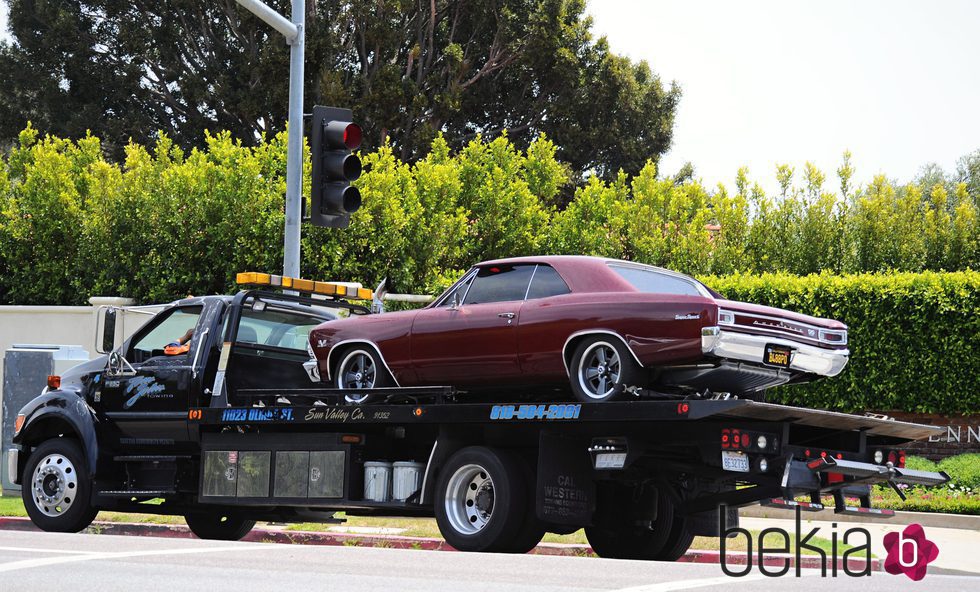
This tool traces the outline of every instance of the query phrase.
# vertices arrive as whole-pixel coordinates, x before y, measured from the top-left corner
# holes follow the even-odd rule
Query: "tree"
[[[644,61],[636,63],[612,53],[604,39],[593,40],[583,0],[411,1],[352,0],[326,3],[307,0],[306,57],[306,108],[316,103],[352,107],[366,131],[365,149],[379,148],[387,137],[400,160],[411,162],[422,158],[440,131],[455,150],[479,135],[490,141],[504,132],[522,150],[544,131],[556,145],[559,158],[578,172],[592,171],[609,179],[620,169],[635,175],[649,158],[656,162],[670,145],[674,113],[680,94],[676,85],[665,86]],[[257,145],[261,134],[283,131],[287,100],[288,50],[281,37],[231,0],[11,0],[10,21],[14,44],[0,45],[0,140],[12,141],[29,118],[43,131],[79,138],[89,129],[120,157],[128,138],[147,144],[162,130],[184,149],[204,146],[204,130],[227,131],[247,145]],[[273,0],[270,5],[288,15],[288,0]]]

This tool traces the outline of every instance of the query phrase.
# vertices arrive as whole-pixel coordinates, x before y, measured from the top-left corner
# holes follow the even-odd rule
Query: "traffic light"
[[[350,152],[360,147],[362,135],[360,126],[352,122],[352,110],[320,106],[314,106],[312,116],[311,147],[312,166],[311,185],[311,205],[310,220],[313,225],[345,229],[349,224],[350,215],[361,206],[361,198],[359,191],[349,184],[361,175],[361,160]]]

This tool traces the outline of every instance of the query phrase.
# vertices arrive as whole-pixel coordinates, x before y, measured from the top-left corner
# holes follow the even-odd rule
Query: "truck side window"
[[[177,341],[187,334],[188,330],[195,328],[203,309],[202,306],[175,308],[172,313],[161,319],[157,324],[135,339],[131,346],[129,356],[134,363],[142,362],[149,358],[163,354],[164,348],[169,344]]]

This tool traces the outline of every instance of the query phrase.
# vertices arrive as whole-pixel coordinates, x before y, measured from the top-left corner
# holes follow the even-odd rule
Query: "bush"
[[[914,470],[935,472],[940,471],[939,464],[926,458],[912,455],[906,457],[905,467]]]
[[[804,406],[854,412],[895,410],[930,413],[975,413],[980,407],[980,324],[980,272],[965,271],[952,273],[925,272],[919,273],[863,274],[839,276],[824,274],[800,277],[783,274],[735,275],[718,278],[702,277],[707,284],[729,298],[774,306],[809,314],[842,320],[849,326],[850,363],[839,376],[810,384],[776,388],[769,393],[771,400]]]
[[[977,492],[978,499],[980,496],[980,453],[972,453],[968,454],[961,454],[944,459],[938,463],[939,470],[945,471],[950,477],[952,483],[960,487],[965,487]]]

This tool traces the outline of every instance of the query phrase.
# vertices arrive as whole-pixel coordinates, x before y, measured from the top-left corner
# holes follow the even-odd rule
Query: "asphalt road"
[[[240,543],[101,535],[77,535],[0,531],[0,592],[67,591],[75,592],[154,591],[180,592],[307,591],[382,591],[459,592],[527,590],[543,591],[586,590],[649,592],[676,590],[772,591],[774,584],[781,590],[843,591],[886,592],[901,590],[959,591],[980,589],[980,578],[931,574],[921,582],[881,573],[865,578],[840,577],[832,582],[817,576],[769,578],[754,573],[742,578],[727,578],[718,566],[527,555],[523,556],[366,548]]]

